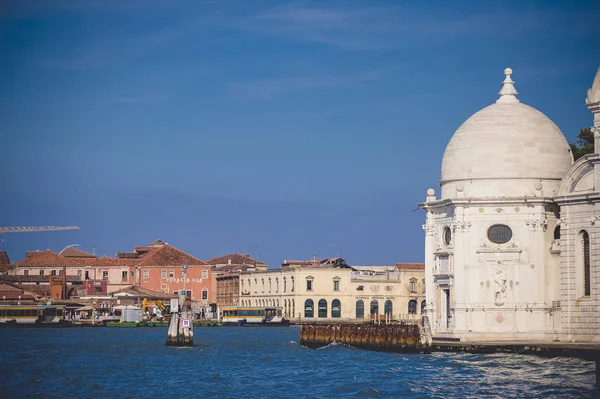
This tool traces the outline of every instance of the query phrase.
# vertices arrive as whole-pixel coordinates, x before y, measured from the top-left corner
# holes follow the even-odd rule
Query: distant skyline
[[[351,264],[388,264],[424,261],[423,211],[415,210],[431,186],[439,196],[440,165],[445,147],[457,128],[471,115],[497,99],[506,66],[512,68],[519,100],[541,111],[557,124],[570,142],[581,128],[592,126],[592,116],[584,101],[600,62],[599,1],[560,2],[384,1],[118,1],[102,0],[6,1],[0,7],[0,226],[31,225],[79,225],[80,231],[6,234],[4,247],[13,262],[23,259],[27,250],[60,250],[71,243],[86,251],[108,256],[160,239],[202,260],[229,253],[247,253],[275,268],[285,259],[341,256]]]

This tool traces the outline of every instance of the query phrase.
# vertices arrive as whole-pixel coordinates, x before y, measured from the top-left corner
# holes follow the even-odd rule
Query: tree
[[[576,142],[569,143],[575,161],[585,155],[590,154],[594,152],[594,135],[591,128],[580,129]]]

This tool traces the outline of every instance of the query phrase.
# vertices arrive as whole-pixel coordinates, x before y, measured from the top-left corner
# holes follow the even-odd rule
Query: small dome
[[[477,112],[461,125],[450,140],[443,157],[441,174],[442,198],[471,197],[500,197],[551,196],[570,167],[573,161],[568,142],[558,127],[542,113],[535,109],[519,102],[510,75],[512,71],[508,67],[505,71],[506,77],[497,102]]]

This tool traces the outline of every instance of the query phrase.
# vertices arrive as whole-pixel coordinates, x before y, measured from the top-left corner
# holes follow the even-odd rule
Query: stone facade
[[[419,318],[424,297],[423,285],[424,271],[422,267],[400,268],[396,266],[388,266],[388,272],[373,271],[374,267],[369,266],[336,268],[335,267],[309,267],[285,268],[263,272],[255,271],[241,272],[240,277],[240,306],[283,306],[285,318],[299,320],[367,320],[371,318],[383,317],[387,314],[394,319]]]
[[[497,102],[474,115],[458,129],[448,146],[442,163],[441,198],[436,198],[434,190],[428,190],[426,201],[420,205],[426,212],[425,230],[427,318],[434,336],[447,336],[469,341],[486,340],[551,340],[564,339],[582,341],[598,340],[596,332],[600,326],[599,306],[600,290],[600,182],[598,144],[595,154],[588,155],[574,163],[566,140],[556,125],[538,111],[518,102],[511,77],[512,70],[507,69],[504,84]],[[595,114],[595,135],[600,133],[600,71],[588,96],[588,106]]]

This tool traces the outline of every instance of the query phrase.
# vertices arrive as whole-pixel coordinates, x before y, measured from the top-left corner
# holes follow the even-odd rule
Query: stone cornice
[[[419,208],[425,209],[434,208],[441,208],[454,205],[466,207],[473,205],[501,205],[506,206],[508,205],[523,206],[524,203],[529,204],[547,204],[555,202],[553,197],[517,197],[495,198],[489,198],[471,198],[449,199],[443,199],[420,203],[418,204]]]

